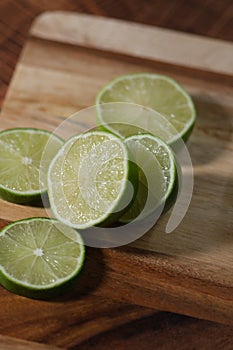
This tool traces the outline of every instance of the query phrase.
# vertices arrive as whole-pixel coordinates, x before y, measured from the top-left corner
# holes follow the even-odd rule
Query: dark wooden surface
[[[133,0],[122,0],[118,1],[108,0],[84,0],[80,1],[64,0],[50,1],[38,0],[0,0],[0,100],[3,100],[19,55],[27,37],[28,30],[34,18],[40,13],[47,10],[67,10],[118,18],[207,36],[226,40],[233,40],[233,5],[232,0],[170,0],[166,1],[162,0],[147,1]],[[87,298],[86,303],[83,307],[86,311],[80,322],[80,333],[83,337],[78,349],[90,349],[94,347],[98,349],[155,349],[170,350],[201,349],[205,350],[212,349],[232,349],[233,339],[233,329],[230,327],[167,313],[155,312],[135,306],[119,305],[110,301],[101,300],[100,306],[95,306],[99,299],[91,300]],[[18,320],[21,304],[19,298],[18,310],[11,310],[9,304],[9,312],[12,316],[12,329],[4,328],[4,324],[1,325],[1,333],[25,339],[62,346],[69,344],[70,349],[76,348],[72,345],[77,343],[72,337],[72,327],[69,323],[67,313],[67,329],[60,329],[64,334],[64,343],[55,344],[56,334],[53,334],[52,322],[59,322],[59,318],[46,320],[50,325],[46,334],[35,329],[34,334],[27,334],[27,324],[33,323],[33,315],[24,321],[22,319]],[[19,325],[25,324],[23,336]],[[117,323],[115,321],[117,313]]]

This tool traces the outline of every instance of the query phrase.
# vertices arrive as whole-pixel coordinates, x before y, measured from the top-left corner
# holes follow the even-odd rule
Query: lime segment
[[[55,220],[44,218],[33,218],[17,221],[9,225],[2,230],[0,234],[0,248],[1,252],[0,259],[0,281],[2,285],[13,292],[33,298],[49,296],[51,292],[59,292],[64,285],[72,280],[80,271],[84,262],[85,250],[81,236],[74,230]]]
[[[139,168],[139,177],[138,192],[132,205],[129,209],[119,220],[120,222],[125,223],[129,222],[137,218],[142,218],[148,215],[159,207],[164,206],[172,194],[176,186],[177,177],[176,164],[172,150],[167,144],[157,137],[147,134],[137,135],[125,139],[125,142],[130,151],[132,158]]]
[[[48,190],[49,198],[52,210],[56,218],[68,225],[75,228],[85,228],[108,221],[115,221],[115,217],[120,215],[132,198],[129,194],[128,190],[133,179],[133,174],[131,177],[131,167],[128,161],[128,155],[126,146],[118,137],[106,132],[99,132],[95,131],[75,136],[67,141],[55,157],[50,166],[48,174]]]
[[[53,157],[64,142],[59,137],[47,131],[38,129],[26,128],[17,128],[3,131],[0,134],[0,194],[3,199],[18,203],[25,203],[38,200],[42,193],[46,192],[46,179],[48,166]],[[46,146],[46,152],[44,152]]]
[[[174,80],[166,76],[155,74],[145,73],[135,74],[121,76],[108,83],[97,95],[96,100],[99,121],[105,128],[122,136],[125,137],[145,131],[161,138],[168,143],[172,143],[181,137],[186,141],[195,123],[196,114],[193,102],[189,94]],[[130,104],[134,104],[151,109],[149,113],[138,107],[138,113]],[[112,114],[109,110],[105,111],[106,107],[100,105],[111,103]],[[118,105],[119,102],[126,105]],[[130,124],[130,127],[123,124]],[[115,101],[115,106],[112,105]]]

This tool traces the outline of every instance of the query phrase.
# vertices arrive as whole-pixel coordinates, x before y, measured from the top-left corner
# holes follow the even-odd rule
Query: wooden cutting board
[[[198,113],[197,124],[188,145],[194,167],[195,183],[192,200],[188,211],[183,221],[171,235],[163,233],[171,212],[166,213],[153,228],[140,239],[126,247],[111,249],[88,249],[88,268],[83,272],[81,293],[78,287],[68,302],[74,312],[78,312],[77,299],[93,295],[184,314],[233,325],[233,184],[232,179],[233,163],[232,159],[233,149],[232,135],[233,109],[233,47],[231,43],[184,34],[162,29],[110,19],[97,18],[90,16],[59,12],[52,13],[48,12],[37,18],[31,29],[28,41],[18,63],[1,112],[0,129],[23,126],[44,128],[52,131],[69,115],[93,104],[96,93],[106,82],[119,75],[135,72],[147,71],[170,75],[183,84],[193,97]],[[26,217],[46,215],[43,209],[22,206],[0,201],[1,226],[10,221]],[[0,300],[10,300],[13,306],[18,307],[20,300],[24,300],[23,307],[27,308],[27,303],[22,297],[15,297],[1,288]],[[45,303],[30,300],[30,308],[40,305],[42,314],[46,312]],[[59,307],[66,309],[66,302]]]

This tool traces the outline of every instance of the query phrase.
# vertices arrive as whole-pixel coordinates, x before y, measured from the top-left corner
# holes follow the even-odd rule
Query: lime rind
[[[4,264],[0,263],[0,283],[7,289],[17,294],[31,298],[45,299],[58,294],[62,293],[66,290],[68,286],[74,282],[81,271],[84,264],[85,256],[85,246],[82,238],[80,234],[76,231],[71,229],[70,227],[67,227],[56,220],[48,218],[32,218],[20,220],[10,224],[3,228],[0,233],[0,246],[2,246],[1,240],[4,236],[9,235],[10,230],[18,225],[28,225],[30,231],[30,225],[36,222],[36,223],[50,226],[54,225],[65,237],[67,230],[72,230],[72,234],[75,239],[73,242],[78,244],[80,253],[76,260],[77,264],[73,271],[66,276],[62,278],[56,278],[56,281],[54,283],[44,284],[38,285],[30,283],[24,280],[18,279],[10,274],[3,265]],[[22,248],[29,251],[29,256],[33,254],[31,246],[29,249],[26,242],[25,246],[21,239],[21,244],[16,240],[16,245],[22,246]],[[54,255],[52,259],[56,260],[58,256]],[[18,267],[20,264],[20,260],[15,259],[18,261]],[[56,248],[56,243],[53,247]],[[24,258],[28,258],[25,255]],[[10,263],[8,258],[8,264]]]
[[[119,135],[116,129],[110,126],[106,122],[103,118],[101,110],[101,105],[108,103],[116,103],[120,102],[125,103],[133,103],[135,102],[133,97],[128,99],[127,101],[109,101],[105,102],[101,100],[107,90],[111,90],[111,88],[119,82],[128,80],[131,81],[135,78],[150,79],[148,80],[159,79],[168,82],[180,92],[185,98],[187,104],[191,113],[191,117],[189,119],[185,124],[182,131],[178,132],[175,127],[174,122],[169,121],[168,117],[166,116],[167,121],[173,125],[173,137],[170,139],[162,139],[171,145],[181,138],[186,142],[194,126],[196,118],[196,111],[195,106],[191,97],[187,92],[177,81],[170,77],[163,75],[151,73],[134,73],[136,74],[124,75],[116,78],[107,83],[98,93],[95,100],[97,112],[97,121],[101,124],[103,128],[108,130]],[[163,113],[155,110],[157,114],[163,115]],[[150,105],[143,104],[145,107],[150,108]],[[128,91],[125,91],[125,95],[127,96]],[[141,93],[140,89],[137,93]],[[162,137],[158,133],[157,137],[158,136]],[[125,136],[130,136],[129,134]],[[179,123],[179,120],[176,121]],[[146,131],[149,132],[149,130]]]
[[[27,204],[27,203],[31,204],[41,202],[41,197],[45,196],[47,191],[46,185],[38,189],[20,190],[10,187],[3,183],[0,183],[0,196],[1,198],[14,203],[23,204]],[[18,141],[23,141],[20,138],[20,134],[27,134],[27,136],[31,135],[37,135],[41,136],[44,135],[48,136],[47,142],[52,139],[57,144],[56,147],[60,147],[64,142],[59,136],[52,133],[46,130],[39,129],[33,128],[15,128],[11,129],[4,130],[0,132],[0,141],[1,143],[1,138],[10,135],[19,135]],[[28,147],[29,151],[31,146],[32,145],[23,145]],[[16,167],[16,171],[18,171],[17,162],[15,166]],[[43,148],[41,149],[41,156],[43,152]],[[38,182],[40,180],[38,177]],[[27,182],[25,180],[25,185]],[[4,161],[4,158],[1,159]],[[29,180],[30,183],[30,177]]]

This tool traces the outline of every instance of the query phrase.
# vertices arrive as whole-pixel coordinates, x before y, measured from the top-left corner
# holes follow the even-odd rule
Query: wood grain
[[[21,346],[20,350],[26,350],[30,348],[28,343],[18,342],[18,338],[30,341],[44,343],[68,349],[92,349],[93,345],[97,349],[108,349],[111,343],[111,348],[122,350],[126,348],[148,350],[158,349],[163,350],[186,350],[191,345],[201,350],[231,350],[233,338],[233,326],[225,326],[206,321],[198,321],[192,318],[175,315],[163,312],[156,312],[148,308],[113,301],[112,294],[110,298],[100,295],[98,288],[102,283],[101,281],[109,279],[105,272],[105,268],[109,264],[101,250],[88,248],[87,261],[82,275],[77,284],[76,289],[65,295],[50,301],[39,301],[27,299],[10,293],[1,288],[0,293],[1,310],[0,319],[0,333],[4,336],[0,338],[2,346],[9,344],[11,350],[17,349],[16,345]],[[125,294],[130,294],[134,290],[130,286],[133,276],[129,276],[127,286],[125,280],[121,283],[125,284]],[[150,295],[148,291],[145,295],[145,301],[153,300],[154,296]],[[107,288],[116,287],[116,281],[111,279]],[[5,336],[14,336],[17,340],[5,339]],[[30,343],[31,349],[37,350],[36,345]],[[120,293],[118,280],[116,293]],[[123,258],[123,264],[127,260]],[[5,346],[4,350],[8,350]]]
[[[20,339],[16,339],[12,337],[4,336],[0,335],[0,350],[46,350],[62,350],[62,349],[57,347],[41,344],[38,343],[25,341]]]
[[[199,118],[189,145],[195,172],[195,187],[192,201],[188,212],[182,223],[172,235],[165,235],[164,231],[170,212],[163,216],[159,222],[143,237],[128,248],[104,250],[99,255],[94,250],[90,250],[90,256],[96,263],[84,279],[84,284],[92,290],[92,294],[148,307],[152,307],[221,322],[227,324],[233,324],[232,274],[233,256],[232,226],[232,158],[232,112],[233,108],[232,87],[232,78],[209,72],[203,78],[202,55],[200,53],[200,62],[201,70],[196,69],[193,75],[191,68],[178,69],[176,65],[126,56],[121,53],[113,54],[74,45],[69,45],[51,40],[47,40],[35,37],[35,30],[31,30],[34,34],[27,43],[16,70],[2,110],[1,119],[1,128],[20,126],[33,126],[53,130],[68,116],[76,111],[93,104],[96,91],[109,80],[118,75],[133,72],[145,71],[158,72],[172,76],[185,86],[192,95],[197,106]],[[7,221],[34,215],[47,215],[44,210],[8,204],[1,201],[1,218]],[[85,117],[79,125],[77,131],[90,125],[85,113]],[[73,31],[74,21],[64,21],[67,27],[66,34]],[[94,290],[90,287],[101,272],[102,279]],[[57,27],[57,15],[53,18],[50,13],[51,28]],[[45,22],[41,16],[36,22],[37,34],[39,24],[43,28]],[[138,30],[136,25],[131,25],[131,32],[137,37]],[[161,57],[163,53],[162,46],[158,47]],[[98,21],[98,30],[101,34],[101,28]],[[91,37],[89,31],[88,44]]]
[[[233,338],[233,327],[225,326],[207,321],[196,320],[192,318],[161,312],[154,312],[148,309],[112,301],[106,298],[96,297],[84,294],[71,296],[51,302],[39,302],[11,295],[10,299],[8,292],[1,290],[0,298],[2,307],[0,332],[4,335],[0,337],[1,342],[0,349],[5,350],[49,349],[53,350],[55,345],[63,349],[93,349],[102,350],[111,348],[116,349],[134,349],[151,350],[155,349],[164,350],[185,350],[191,347],[201,350],[231,350]],[[39,346],[38,342],[47,343],[47,347]],[[13,339],[9,335],[17,338]]]
[[[78,288],[79,292],[74,292],[68,296],[58,298],[51,301],[39,301],[23,298],[9,293],[5,290],[1,289],[1,295],[0,297],[2,306],[0,331],[2,335],[9,336],[26,340],[44,343],[64,348],[68,348],[73,347],[97,335],[119,327],[134,321],[154,314],[154,311],[142,307],[115,302],[105,297],[96,297],[87,293],[85,285],[80,281]]]
[[[233,75],[232,57],[233,53],[232,44],[218,40],[212,40],[197,36],[173,31],[165,29],[154,28],[146,25],[140,25],[134,26],[126,22],[112,19],[105,19],[97,16],[93,22],[93,16],[85,15],[78,16],[77,14],[60,12],[48,12],[37,18],[31,29],[31,35],[39,38],[91,48],[114,53],[119,53],[141,58],[160,61],[185,67],[201,69],[205,71],[211,71],[223,73],[227,75]]]
[[[163,350],[171,349],[176,350],[198,349],[199,350],[232,350],[232,328],[219,325],[208,322],[200,321],[198,322],[193,319],[164,313],[162,314],[156,314],[125,325],[99,335],[81,343],[78,348],[80,350],[88,350],[94,348],[98,350],[105,350],[109,349],[109,343],[115,349],[120,350],[129,349],[152,350],[156,349]]]
[[[203,4],[202,0],[189,1],[177,0],[169,0],[165,1],[159,0],[148,1],[134,0],[123,0],[116,2],[113,0],[83,0],[75,1],[63,0],[51,1],[23,0],[19,1],[15,0],[2,0],[0,3],[0,43],[1,47],[0,54],[0,101],[3,100],[20,52],[27,37],[28,31],[34,18],[42,12],[58,10],[73,11],[84,13],[94,14],[99,16],[112,17],[135,22],[153,25],[205,36],[227,40],[233,40],[233,26],[232,24],[233,12],[232,0],[206,0]]]

